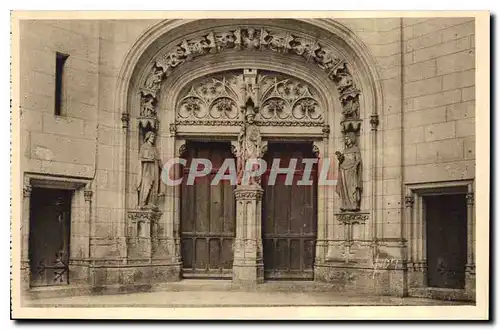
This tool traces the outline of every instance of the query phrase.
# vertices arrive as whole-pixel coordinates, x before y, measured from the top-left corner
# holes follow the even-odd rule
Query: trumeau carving
[[[263,154],[266,150],[261,138],[259,125],[258,127],[254,121],[255,113],[252,104],[248,104],[245,110],[245,121],[241,128],[238,138],[238,143],[235,151],[237,160],[237,179],[238,185],[242,184],[243,175],[247,165],[247,162],[251,161],[255,161],[261,158]],[[260,178],[250,177],[246,185],[260,185]],[[259,165],[256,163],[252,165],[252,170],[257,170]]]

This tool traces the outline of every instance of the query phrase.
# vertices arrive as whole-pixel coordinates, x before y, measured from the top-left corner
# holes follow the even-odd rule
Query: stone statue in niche
[[[155,117],[156,115],[155,104],[155,100],[153,96],[149,95],[144,95],[146,96],[141,97],[141,103],[140,116],[143,117]]]
[[[344,136],[345,148],[343,153],[336,151],[335,154],[339,162],[339,166],[338,173],[336,191],[342,201],[341,211],[346,211],[355,212],[360,210],[362,189],[362,167],[361,154],[357,142],[356,134],[352,132],[349,132]]]
[[[137,186],[138,196],[138,204],[140,209],[156,209],[158,204],[158,198],[161,194],[161,175],[162,165],[158,150],[155,146],[156,138],[156,133],[153,131],[148,131],[145,136],[144,142],[140,148],[139,157],[140,166],[139,175],[139,181]]]
[[[155,65],[153,65],[153,66],[150,73],[145,82],[145,88],[154,91],[158,91],[160,88],[161,83],[163,76],[163,72],[162,68]]]
[[[359,97],[357,96],[355,97],[350,97],[342,101],[343,107],[342,113],[343,115],[343,119],[359,119],[360,116],[359,111]]]
[[[241,126],[241,130],[238,137],[237,169],[237,183],[239,186],[242,182],[246,165],[249,160],[254,161],[258,160],[261,156],[262,146],[262,141],[259,127],[254,123],[255,111],[250,101],[246,108],[245,119],[245,123]],[[260,184],[260,178],[256,177],[250,177],[247,183],[249,185]],[[259,165],[255,162],[250,169],[257,170]]]

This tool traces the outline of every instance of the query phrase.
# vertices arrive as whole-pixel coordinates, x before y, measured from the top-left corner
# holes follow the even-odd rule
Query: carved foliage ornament
[[[292,54],[303,58],[308,62],[314,63],[327,73],[328,77],[336,83],[343,109],[342,113],[345,121],[359,119],[359,91],[354,84],[352,75],[345,60],[340,56],[339,52],[316,38],[302,35],[282,29],[252,26],[231,28],[221,31],[212,31],[196,37],[188,38],[180,42],[167,52],[155,59],[141,88],[141,115],[156,117],[156,103],[162,80],[169,76],[174,69],[183,63],[197,57],[226,50],[267,51]],[[215,107],[218,111],[218,115],[230,117],[233,110],[230,98],[221,99],[219,104],[207,104],[200,103],[200,97],[187,100],[186,110],[190,115],[203,117]],[[303,99],[293,105],[292,116],[308,116],[320,120],[316,105],[311,99]],[[282,113],[287,106],[281,97],[270,101],[267,105],[269,113],[278,116]],[[357,126],[352,126],[353,130],[359,129]],[[149,95],[153,100],[148,99]],[[293,88],[298,86],[289,86]]]

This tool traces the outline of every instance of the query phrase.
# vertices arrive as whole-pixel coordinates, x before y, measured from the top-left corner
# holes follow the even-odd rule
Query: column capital
[[[474,205],[474,193],[471,192],[466,194],[467,205]]]
[[[121,115],[122,128],[127,128],[129,127],[130,115],[129,113],[125,112],[124,111]]]
[[[242,185],[237,187],[234,191],[236,200],[261,200],[263,195],[263,190],[260,186],[256,185]]]
[[[414,197],[410,195],[406,195],[408,196],[405,196],[405,206],[408,208],[412,208],[414,204]]]
[[[29,198],[31,194],[32,188],[32,186],[30,185],[24,185],[23,190],[23,197],[25,198]]]
[[[85,201],[87,201],[88,202],[92,200],[93,192],[92,190],[86,190],[84,191],[84,195]]]

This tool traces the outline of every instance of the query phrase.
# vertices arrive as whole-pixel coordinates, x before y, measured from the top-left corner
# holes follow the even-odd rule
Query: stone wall
[[[474,18],[443,18],[413,19],[405,18],[403,22],[404,52],[403,62],[404,66],[404,137],[404,148],[405,182],[409,183],[469,179],[475,177],[475,73]]]

